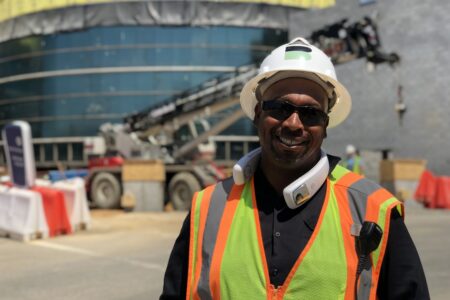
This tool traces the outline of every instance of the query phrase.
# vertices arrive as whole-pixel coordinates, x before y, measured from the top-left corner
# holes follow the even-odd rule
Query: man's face
[[[281,114],[267,105],[263,108],[259,102],[255,109],[255,117],[254,122],[257,127],[262,149],[262,163],[270,168],[274,167],[289,170],[298,170],[306,171],[316,163],[320,156],[320,150],[323,140],[326,136],[326,128],[328,124],[328,118],[320,122],[310,122],[311,116],[308,110],[304,111],[300,108],[299,112],[286,112]],[[270,86],[264,93],[260,102],[269,101],[274,100],[298,106],[306,106],[314,108],[324,112],[327,110],[328,101],[325,91],[316,83],[307,79],[297,78],[288,78],[279,81]]]

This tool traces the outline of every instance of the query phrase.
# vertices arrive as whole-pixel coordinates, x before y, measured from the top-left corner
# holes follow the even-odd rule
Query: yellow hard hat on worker
[[[328,94],[329,102],[329,123],[328,127],[335,127],[346,119],[350,112],[351,108],[351,96],[347,90],[337,79],[334,67],[330,59],[326,54],[316,47],[312,45],[304,38],[299,37],[294,39],[290,42],[275,49],[265,58],[260,67],[258,74],[245,84],[240,95],[240,102],[243,110],[248,117],[253,120],[254,116],[254,109],[258,101],[268,87],[278,81],[287,78],[298,77],[311,80],[321,85]]]

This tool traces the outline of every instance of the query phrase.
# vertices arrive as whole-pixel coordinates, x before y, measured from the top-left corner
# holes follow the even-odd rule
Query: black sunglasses
[[[314,126],[326,124],[329,118],[327,114],[323,111],[319,109],[309,106],[297,106],[286,101],[278,100],[269,100],[267,101],[262,101],[261,106],[262,110],[268,112],[268,115],[280,121],[283,121],[290,117],[294,112],[297,112],[302,123],[306,126]]]

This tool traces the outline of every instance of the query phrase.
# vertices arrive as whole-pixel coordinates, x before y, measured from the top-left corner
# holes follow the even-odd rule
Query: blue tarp
[[[49,179],[53,182],[61,180],[73,178],[78,177],[85,178],[88,174],[88,170],[86,169],[70,169],[72,170],[60,171],[56,170],[52,171],[49,171],[48,176],[49,174]]]

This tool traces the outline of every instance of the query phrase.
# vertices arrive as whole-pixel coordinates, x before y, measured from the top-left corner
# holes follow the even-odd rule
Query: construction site
[[[0,276],[3,299],[158,299],[162,291],[164,275],[172,248],[197,192],[233,176],[238,160],[259,150],[260,144],[257,128],[241,109],[240,96],[244,86],[261,72],[259,65],[275,48],[300,36],[325,53],[335,66],[338,79],[348,90],[352,99],[350,114],[342,124],[328,130],[321,149],[327,153],[340,157],[343,167],[349,154],[357,153],[362,175],[384,188],[404,205],[404,221],[413,240],[423,266],[431,299],[448,299],[450,274],[449,238],[450,218],[450,133],[447,129],[450,108],[447,66],[450,58],[446,51],[450,43],[448,34],[450,2],[409,0],[389,2],[377,0],[219,1],[143,1],[87,0],[22,1],[0,0],[0,238],[1,269],[11,271]]]

